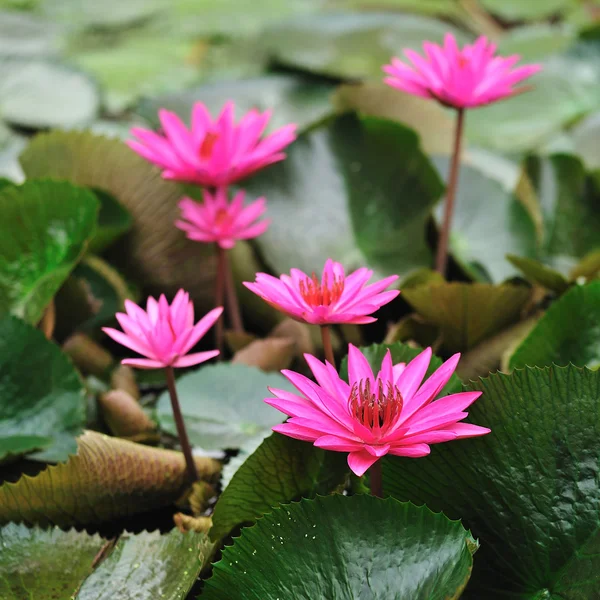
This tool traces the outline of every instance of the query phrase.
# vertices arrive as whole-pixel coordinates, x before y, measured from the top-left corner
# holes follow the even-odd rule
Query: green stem
[[[173,367],[170,366],[165,368],[165,372],[172,408],[174,418],[181,448],[185,458],[187,474],[190,484],[198,480],[198,475],[192,452],[191,446],[187,434],[176,390],[174,372]]]
[[[436,260],[436,270],[445,278],[448,258],[448,246],[457,188],[460,163],[460,157],[464,125],[465,109],[459,108],[457,112],[457,118],[453,152],[451,163],[445,203],[445,208],[443,224],[439,236]]]
[[[240,333],[244,333],[244,327],[233,274],[230,262],[224,249],[222,251],[224,255],[225,273],[225,279],[226,297],[229,320],[233,331]]]
[[[215,287],[215,307],[223,306],[224,302],[226,269],[226,258],[225,251],[217,244],[215,244],[217,257],[217,265]],[[216,348],[220,351],[219,360],[221,360],[223,351],[223,340],[224,322],[223,315],[221,315],[215,325],[215,338]]]

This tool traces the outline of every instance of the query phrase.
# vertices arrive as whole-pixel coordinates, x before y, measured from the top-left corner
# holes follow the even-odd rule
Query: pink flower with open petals
[[[459,49],[453,34],[447,33],[443,47],[427,41],[423,45],[425,57],[409,49],[404,50],[404,54],[412,64],[408,65],[397,58],[392,58],[391,63],[382,68],[390,76],[384,79],[388,85],[413,95],[436,99],[443,104],[460,109],[476,107],[492,103],[525,91],[527,87],[514,87],[515,85],[541,70],[541,65],[535,64],[513,68],[520,59],[519,54],[506,57],[494,56],[497,47],[483,36],[478,38],[474,44],[465,45],[463,49]]]
[[[232,249],[237,240],[254,238],[265,232],[269,225],[269,220],[258,220],[266,210],[266,200],[262,197],[252,202],[244,208],[245,191],[239,191],[229,203],[226,188],[218,188],[213,195],[207,190],[203,191],[204,202],[200,203],[186,197],[179,202],[179,207],[182,212],[182,219],[175,223],[178,228],[186,232],[189,239],[202,242],[214,242],[224,249]]]
[[[263,273],[257,273],[255,283],[244,282],[245,286],[276,308],[294,319],[311,324],[322,325],[345,323],[366,324],[377,320],[370,315],[401,293],[397,290],[383,291],[399,277],[394,275],[372,284],[366,285],[374,272],[363,267],[346,276],[342,265],[329,258],[325,264],[320,281],[314,273],[310,276],[297,269],[292,269],[289,276],[284,274],[279,278]]]
[[[142,128],[132,128],[131,133],[139,139],[126,141],[129,147],[150,162],[163,169],[162,178],[188,182],[210,187],[226,186],[243,178],[266,166],[284,159],[286,155],[281,151],[296,138],[296,125],[292,124],[283,127],[261,139],[271,115],[270,110],[263,113],[251,109],[236,125],[234,118],[234,102],[227,102],[218,117],[213,120],[205,105],[197,101],[192,110],[191,129],[187,128],[175,113],[161,108],[159,114],[164,136]]]
[[[480,396],[482,392],[465,392],[453,394],[435,400],[454,372],[460,356],[456,354],[444,363],[422,384],[431,359],[431,349],[427,348],[407,364],[393,364],[390,352],[383,359],[379,373],[375,376],[367,360],[358,348],[350,345],[348,359],[348,383],[342,380],[331,364],[322,362],[310,355],[305,356],[317,383],[300,374],[289,371],[281,371],[300,393],[296,394],[280,389],[269,389],[276,397],[264,399],[267,403],[291,417],[286,423],[275,426],[274,430],[290,437],[311,442],[324,449],[348,453],[348,465],[356,475],[361,476],[380,458],[388,454],[416,458],[430,454],[430,444],[484,435],[491,431],[487,428],[459,422],[469,415],[465,410]]]
[[[192,347],[199,341],[218,319],[223,311],[223,307],[217,307],[204,316],[198,323],[194,325],[194,309],[188,293],[180,289],[170,304],[162,294],[158,301],[152,297],[148,298],[146,311],[130,300],[125,301],[126,313],[117,313],[116,317],[124,332],[111,328],[103,328],[103,331],[120,344],[140,354],[146,358],[123,359],[122,364],[144,369],[151,369],[169,367],[189,367],[206,361],[218,355],[218,350],[187,354]]]

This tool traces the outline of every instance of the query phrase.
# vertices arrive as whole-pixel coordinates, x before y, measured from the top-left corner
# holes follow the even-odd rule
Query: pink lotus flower
[[[465,410],[480,396],[482,392],[462,392],[435,399],[452,376],[461,355],[456,354],[439,367],[426,381],[422,383],[431,359],[431,351],[429,347],[407,364],[393,365],[390,352],[384,357],[379,373],[375,377],[367,360],[357,347],[350,345],[348,359],[349,384],[342,380],[331,364],[322,362],[310,355],[305,356],[317,383],[300,374],[289,371],[281,371],[299,391],[300,395],[279,389],[269,389],[276,397],[264,399],[267,403],[291,417],[286,423],[273,427],[275,431],[296,439],[313,442],[315,446],[333,451],[348,452],[348,466],[359,477],[380,458],[386,454],[416,458],[430,454],[430,444],[484,435],[491,431],[487,428],[459,422],[469,415]]]
[[[260,139],[271,116],[270,110],[263,113],[251,109],[236,125],[234,118],[234,102],[227,102],[218,117],[213,120],[205,105],[199,102],[194,105],[190,131],[177,115],[164,109],[158,111],[164,136],[142,128],[132,128],[131,132],[139,140],[130,140],[126,143],[142,157],[163,169],[163,178],[188,182],[210,187],[226,186],[243,178],[266,166],[284,159],[286,155],[281,151],[295,139],[296,125],[290,124]]]
[[[513,69],[514,65],[520,60],[520,56],[515,55],[505,58],[494,55],[497,47],[483,36],[478,38],[474,44],[465,46],[461,51],[453,35],[448,33],[445,38],[443,47],[430,42],[423,43],[425,58],[408,48],[404,52],[406,57],[411,61],[412,65],[407,65],[397,58],[392,58],[391,63],[382,68],[390,76],[384,79],[388,85],[413,95],[436,99],[443,104],[460,109],[476,107],[492,103],[525,91],[524,87],[513,86],[541,70],[541,65],[537,64],[521,66]]]
[[[204,203],[200,203],[186,197],[179,202],[179,206],[182,212],[182,219],[174,223],[178,228],[186,232],[189,239],[202,242],[214,242],[224,249],[233,248],[237,240],[254,238],[265,232],[269,225],[269,220],[256,221],[266,212],[266,200],[262,197],[252,202],[248,206],[244,207],[245,192],[240,190],[229,204],[226,188],[218,188],[215,194],[203,190]]]
[[[297,269],[292,269],[289,275],[281,275],[280,279],[264,273],[257,273],[255,283],[244,282],[245,286],[273,306],[296,320],[311,324],[322,325],[345,323],[364,324],[376,321],[375,317],[368,316],[400,294],[399,290],[383,291],[398,278],[397,274],[370,285],[365,285],[372,276],[374,272],[362,267],[346,277],[341,264],[328,259],[325,264],[320,281],[314,273],[310,276]]]
[[[116,317],[124,332],[111,328],[103,328],[103,331],[120,344],[146,357],[146,358],[123,359],[122,364],[144,369],[151,369],[169,367],[187,367],[204,362],[218,355],[218,350],[187,354],[192,347],[197,343],[218,319],[223,311],[222,307],[215,308],[194,325],[194,309],[188,293],[180,289],[170,304],[162,294],[157,302],[152,296],[148,298],[146,311],[130,300],[125,301],[126,313],[117,313]]]

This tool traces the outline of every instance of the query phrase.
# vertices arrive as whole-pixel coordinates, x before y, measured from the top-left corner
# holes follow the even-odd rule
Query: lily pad
[[[42,450],[31,457],[41,460],[56,461],[65,460],[78,449],[74,438],[83,430],[86,416],[83,385],[73,365],[64,353],[54,344],[46,339],[40,331],[13,317],[5,317],[0,320],[0,459],[7,455],[13,455]]]
[[[576,40],[576,32],[573,27],[552,25],[545,23],[538,23],[531,25],[527,25],[510,29],[501,38],[498,45],[498,53],[505,56],[519,54],[526,63],[546,58],[551,54],[564,52]]]
[[[406,274],[421,267],[430,265],[432,258],[426,239],[426,228],[430,210],[442,193],[443,186],[431,164],[420,149],[417,134],[394,122],[348,114],[327,121],[303,134],[288,148],[286,161],[268,169],[243,185],[255,195],[264,194],[269,200],[268,212],[273,224],[257,241],[267,263],[277,272],[287,272],[294,266],[308,272],[321,270],[326,259],[331,256],[349,268],[367,265],[383,274],[397,273]]]
[[[575,286],[552,304],[533,329],[515,350],[509,364],[511,369],[527,366],[548,366],[552,364],[565,365],[570,363],[595,369],[600,367],[600,280],[584,286]]]
[[[331,112],[329,97],[333,90],[333,85],[324,81],[279,74],[273,74],[255,78],[209,83],[188,90],[156,96],[142,101],[136,112],[154,126],[159,128],[158,112],[161,107],[173,111],[189,125],[193,105],[199,101],[203,102],[214,116],[218,114],[227,100],[234,100],[236,107],[236,118],[240,118],[246,112],[253,108],[260,111],[273,110],[273,116],[269,123],[269,130],[273,130],[290,123],[296,123],[301,128],[321,119]]]
[[[475,439],[455,441],[433,447],[430,456],[418,460],[389,458],[384,461],[384,490],[398,499],[427,504],[432,510],[441,510],[451,518],[461,517],[481,543],[470,582],[463,598],[492,600],[509,599],[533,600],[567,598],[593,598],[597,596],[600,557],[594,550],[600,541],[600,447],[598,440],[600,433],[600,372],[571,367],[555,367],[518,370],[509,375],[499,373],[469,385],[466,389],[482,391],[482,396],[469,410],[469,422],[491,428],[491,434]]]
[[[521,0],[482,0],[482,5],[489,11],[507,20],[536,20],[560,14],[572,7],[576,6],[576,0],[528,0],[524,2]]]
[[[22,600],[26,598],[65,600],[74,596],[83,579],[91,573],[94,559],[107,542],[98,535],[91,535],[73,530],[63,531],[57,527],[47,530],[36,528],[31,529],[22,524],[11,523],[0,528],[0,543],[3,550],[0,559],[0,596],[5,600]]]
[[[413,307],[421,315],[428,321],[440,327],[443,337],[443,346],[450,351],[465,351],[475,346],[480,342],[518,320],[521,312],[530,295],[530,291],[527,287],[508,284],[496,285],[476,283],[472,284],[453,282],[418,286],[404,289],[402,295]]]
[[[0,12],[0,55],[25,56],[46,56],[58,53],[62,46],[61,33],[61,28],[56,24],[43,19],[36,15],[24,12],[7,10]]]
[[[479,170],[467,165],[462,165],[459,177],[456,205],[450,238],[450,250],[453,256],[472,278],[486,281],[486,274],[489,282],[500,283],[518,272],[505,257],[510,253],[528,257],[534,257],[537,252],[537,245],[535,224],[526,208],[513,193],[507,191],[502,185]],[[445,180],[449,165],[449,159],[438,157],[434,161]],[[441,203],[435,212],[436,220],[439,225],[443,220],[444,208]]]
[[[132,219],[129,213],[114,197],[102,190],[95,190],[95,194],[100,202],[100,206],[98,216],[98,224],[96,232],[90,243],[89,251],[95,253],[100,253],[102,252],[130,229],[132,225]]]
[[[70,457],[68,462],[49,467],[34,477],[24,475],[15,483],[6,482],[0,488],[0,522],[21,521],[43,525],[54,524],[63,527],[101,523],[170,505],[179,498],[186,483],[185,461],[182,453],[147,446],[89,431],[78,439],[78,453]],[[220,469],[219,463],[208,458],[195,457],[196,465],[200,477],[206,480],[214,479]]]
[[[80,185],[108,192],[128,210],[133,219],[133,227],[114,257],[114,264],[144,283],[148,291],[173,296],[183,286],[199,304],[212,305],[214,298],[212,287],[215,269],[209,249],[186,238],[173,224],[179,216],[177,202],[184,193],[179,185],[161,179],[159,171],[132,151],[121,141],[85,132],[57,132],[37,136],[21,156],[21,162],[27,177],[50,177],[69,180]]]
[[[384,500],[365,495],[345,496],[335,494],[280,507],[261,519],[252,527],[244,529],[233,545],[224,549],[222,559],[214,565],[213,576],[207,581],[203,595],[208,600],[242,600],[254,595],[262,600],[275,600],[279,598],[325,598],[350,600],[356,598],[383,600],[406,598],[413,600],[440,600],[459,597],[469,580],[476,543],[458,521],[450,521],[444,515],[432,513],[427,507],[419,507],[389,499]]]
[[[97,116],[100,108],[99,90],[93,80],[83,72],[58,62],[38,58],[0,57],[0,113],[5,121],[18,126],[32,128],[67,127],[90,122]]]
[[[571,283],[559,272],[534,259],[511,255],[507,255],[507,259],[520,271],[524,274],[527,279],[540,285],[558,294],[564,293]]]
[[[97,199],[89,191],[67,183],[50,181],[29,181],[20,186],[5,186],[0,191],[0,210],[3,216],[0,240],[0,313],[10,312],[32,323],[39,321],[45,308],[77,263],[95,229],[98,207]]]
[[[600,214],[598,207],[600,200],[600,183],[595,180],[592,174],[587,174],[583,163],[577,157],[566,155],[555,155],[545,159],[530,158],[526,164],[528,175],[535,186],[542,216],[544,233],[542,245],[543,258],[545,263],[566,275],[585,255],[600,248],[598,233],[600,229]]]
[[[167,598],[171,600],[184,600],[199,574],[202,567],[209,562],[213,550],[212,545],[205,534],[192,532],[183,533],[175,528],[163,536],[159,531],[148,532],[144,531],[136,535],[126,532],[120,536],[116,544],[110,553],[84,582],[75,599],[80,600],[130,600],[135,597],[144,598]]]
[[[348,472],[346,455],[342,453],[330,452],[314,447],[312,443],[296,440],[274,432],[263,441],[260,445],[243,463],[235,473],[216,504],[213,516],[213,526],[210,532],[211,538],[216,540],[224,537],[238,526],[254,521],[275,506],[305,497],[313,497],[317,494],[327,494],[344,481]]]
[[[282,413],[263,402],[264,398],[269,396],[268,386],[290,390],[295,389],[279,373],[265,373],[259,369],[242,364],[219,364],[205,366],[194,372],[180,377],[177,382],[177,391],[191,443],[207,450],[237,448],[250,439],[264,437],[269,432],[271,427],[282,422],[285,417]],[[160,396],[156,409],[158,421],[162,429],[176,435],[176,428],[173,417],[169,395],[165,392]]]
[[[405,48],[420,49],[424,40],[441,43],[445,34],[452,31],[460,42],[466,41],[466,36],[446,23],[422,16],[388,12],[351,12],[335,11],[297,18],[276,25],[266,31],[261,39],[276,62],[296,69],[342,79],[382,78],[381,66],[388,62],[393,55],[400,56]]]
[[[580,157],[588,169],[600,169],[600,148],[598,142],[600,135],[600,110],[588,116],[575,126],[570,132],[573,140],[575,153]]]

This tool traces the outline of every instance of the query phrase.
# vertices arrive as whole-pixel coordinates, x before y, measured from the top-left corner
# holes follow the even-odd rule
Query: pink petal
[[[319,438],[314,442],[315,446],[323,449],[341,452],[353,452],[362,450],[363,446],[363,443],[349,440],[345,438],[339,437],[332,435],[327,435]]]
[[[114,340],[120,344],[147,357],[150,353],[150,350],[144,342],[130,337],[124,333],[112,328],[105,327],[101,329]]]
[[[431,348],[426,348],[416,357],[408,363],[396,382],[396,384],[402,394],[405,406],[410,405],[410,402],[421,384],[429,366],[431,360],[432,352]]]
[[[223,307],[218,307],[213,309],[202,318],[194,327],[190,337],[182,351],[182,353],[187,353],[206,333],[216,322],[220,317],[223,311]]]
[[[272,427],[272,430],[292,438],[304,441],[309,441],[313,442],[322,435],[322,432],[320,431],[297,425],[288,422]]]
[[[348,456],[348,466],[357,476],[361,476],[379,459],[365,450],[351,452]]]
[[[393,445],[389,452],[390,455],[408,457],[413,458],[417,458],[427,456],[430,452],[430,448],[427,444],[419,443],[411,446],[402,447],[394,446]]]
[[[180,368],[187,367],[199,364],[207,361],[219,355],[219,350],[212,350],[203,352],[189,354],[185,356],[179,358],[174,362],[172,366],[176,368]]]
[[[130,366],[142,369],[150,369],[163,368],[169,366],[161,362],[156,360],[148,359],[125,359],[120,362],[124,365]]]
[[[351,344],[349,344],[348,361],[348,369],[349,383],[351,385],[362,380],[368,380],[374,383],[374,376],[371,368],[366,358],[358,348]]]
[[[475,437],[485,435],[491,432],[491,429],[467,423],[457,423],[448,428],[448,430],[456,434],[458,439],[465,438]]]

